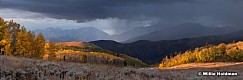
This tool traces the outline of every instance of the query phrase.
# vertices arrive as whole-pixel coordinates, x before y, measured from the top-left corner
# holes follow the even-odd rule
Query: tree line
[[[50,42],[46,42],[44,36],[41,34],[36,35],[35,33],[29,30],[17,23],[12,20],[8,21],[4,21],[4,19],[0,18],[0,55],[16,56],[23,57],[39,59],[54,60],[61,60],[74,62],[89,63],[98,63],[111,64],[120,65],[124,64],[126,67],[127,65],[134,66],[146,66],[146,64],[139,60],[123,54],[120,54],[105,50],[95,47],[83,47],[83,48],[75,46],[64,46],[58,45],[55,43]],[[65,52],[65,50],[70,51],[70,50],[75,52]]]
[[[46,42],[44,36],[41,34],[35,35],[35,33],[29,30],[27,31],[25,27],[17,23],[12,20],[8,21],[4,21],[4,19],[0,18],[0,50],[2,55],[19,56],[23,57],[40,58],[44,55],[45,51],[45,44]]]
[[[191,63],[200,62],[198,63],[205,62],[239,62],[243,61],[243,42],[236,42],[238,43],[234,43],[226,44],[222,43],[218,45],[210,45],[206,44],[205,46],[198,48],[193,49],[195,50],[189,50],[183,53],[180,52],[175,54],[178,54],[175,56],[165,57],[159,66],[161,68],[165,67],[169,67],[178,65],[182,64]]]

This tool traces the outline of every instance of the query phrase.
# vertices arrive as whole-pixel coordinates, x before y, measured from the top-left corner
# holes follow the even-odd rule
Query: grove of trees
[[[165,67],[169,67],[178,65],[188,63],[193,63],[200,62],[198,63],[205,62],[239,62],[243,61],[243,42],[236,42],[238,43],[234,43],[226,44],[222,43],[218,45],[214,46],[215,45],[208,45],[198,48],[193,49],[195,50],[189,50],[183,53],[175,53],[177,54],[176,56],[172,56],[164,58],[160,65],[158,66],[161,68]]]
[[[46,42],[44,36],[41,34],[35,35],[34,32],[30,31],[27,31],[25,27],[13,21],[14,20],[8,21],[4,21],[1,17],[0,20],[0,44],[1,54],[3,55],[18,56],[25,57],[38,58],[42,58],[45,52],[45,44]]]

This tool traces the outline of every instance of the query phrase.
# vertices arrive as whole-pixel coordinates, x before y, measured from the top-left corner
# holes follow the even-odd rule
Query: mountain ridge
[[[106,38],[110,35],[98,29],[91,27],[85,27],[83,28],[75,29],[71,29],[65,30],[58,28],[54,28],[38,29],[34,30],[35,33],[41,33],[45,36],[48,41],[53,42],[60,42],[77,41],[90,41],[106,39]]]
[[[230,43],[234,41],[239,41],[243,40],[243,30],[235,32],[229,34],[213,36],[206,36],[194,38],[187,38],[176,40],[166,40],[154,41],[142,40],[130,43],[124,43],[112,42],[106,41],[106,43],[103,43],[103,41],[96,41],[90,42],[104,49],[119,53],[125,54],[133,57],[138,58],[144,62],[151,64],[159,63],[166,55],[174,55],[170,53],[173,53],[181,51],[183,52],[190,49],[194,49],[194,48],[203,46],[206,44],[213,44],[226,43]],[[240,36],[235,34],[241,34]]]
[[[140,36],[132,38],[126,41],[124,41],[125,43],[134,42],[138,40],[149,40],[153,41],[164,40],[174,40],[186,38],[191,38],[203,36],[208,36],[221,35],[226,34],[240,30],[242,30],[242,28],[236,27],[232,29],[231,27],[207,27],[197,23],[185,23],[177,26],[164,28],[157,31],[151,32],[147,34]]]

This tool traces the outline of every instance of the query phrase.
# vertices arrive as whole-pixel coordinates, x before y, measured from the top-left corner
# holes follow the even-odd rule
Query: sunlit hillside
[[[124,66],[132,66],[143,67],[147,66],[147,65],[138,59],[122,54],[116,53],[102,49],[90,43],[82,42],[57,42],[55,43],[47,43],[46,45],[47,53],[44,57],[44,59],[49,60],[59,60],[75,62],[87,63],[95,63],[110,64]]]
[[[94,47],[96,46],[90,43],[83,42],[79,41],[80,42],[55,42],[55,44],[62,46],[73,46],[82,47],[80,48],[85,47]]]
[[[164,58],[162,62],[159,66],[160,68],[167,67],[175,66],[177,65],[189,63],[193,63],[210,62],[242,62],[243,60],[243,43],[241,40],[240,42],[227,44],[222,43],[218,45],[212,45],[206,44],[205,46],[198,48],[193,49],[195,50],[189,50],[184,53],[176,53],[175,52],[176,56],[171,56]]]
[[[61,60],[75,62],[88,63],[86,62],[93,63],[97,63],[110,64],[119,65],[123,66],[124,64],[124,59],[116,56],[111,55],[106,53],[94,52],[83,52],[79,51],[67,50],[62,50],[64,51],[60,51],[56,52],[56,58],[57,60]]]

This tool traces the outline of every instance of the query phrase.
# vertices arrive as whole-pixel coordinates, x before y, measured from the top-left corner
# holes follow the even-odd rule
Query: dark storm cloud
[[[1,0],[0,4],[0,8],[10,8],[24,10],[41,13],[57,19],[66,19],[82,21],[93,20],[95,19],[116,18],[133,21],[140,20],[152,19],[156,18],[160,23],[165,25],[178,24],[186,22],[196,22],[208,25],[230,25],[237,26],[242,24],[243,18],[242,13],[243,15],[243,5],[242,0]]]
[[[36,12],[43,13],[51,16],[52,17],[58,18],[75,19],[82,21],[85,20],[90,20],[100,18],[116,17],[125,19],[133,17],[137,17],[137,15],[151,15],[149,10],[141,10],[144,8],[148,8],[143,6],[147,6],[149,7],[155,5],[172,4],[180,2],[189,2],[189,0],[2,0],[0,4],[1,9],[2,8],[10,8],[26,10]],[[144,11],[149,11],[148,13],[144,13]]]

